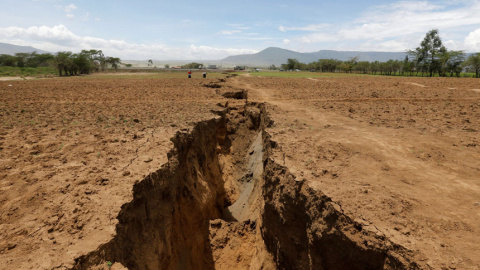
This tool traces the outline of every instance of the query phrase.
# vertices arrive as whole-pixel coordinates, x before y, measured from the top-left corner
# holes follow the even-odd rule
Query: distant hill
[[[40,54],[46,53],[50,53],[49,52],[37,49],[33,47],[27,46],[21,46],[10,44],[4,43],[0,43],[0,54],[4,54],[13,55],[16,53],[30,53],[35,51]]]
[[[359,57],[359,61],[370,61],[368,62],[377,61],[387,61],[391,59],[396,60],[404,60],[406,53],[404,52],[372,52],[350,51],[345,51],[323,50],[317,52],[307,53],[302,53],[275,47],[271,47],[257,53],[225,57],[222,61],[224,65],[230,66],[239,65],[267,67],[273,64],[277,66],[286,63],[288,58],[296,59],[303,63],[308,63],[316,61],[320,59],[335,59],[345,61],[357,56]]]

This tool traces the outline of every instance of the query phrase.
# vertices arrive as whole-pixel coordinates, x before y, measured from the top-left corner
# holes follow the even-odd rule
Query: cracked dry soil
[[[374,183],[362,184],[363,178],[349,169],[367,166],[359,159],[365,159],[372,164],[383,160],[380,154],[375,155],[339,135],[356,137],[348,133],[351,129],[378,144],[394,146],[397,141],[384,142],[380,136],[385,120],[377,126],[371,121],[363,125],[370,109],[377,110],[379,105],[387,116],[393,109],[387,91],[381,92],[375,83],[364,82],[373,89],[366,90],[356,81],[360,89],[349,96],[355,100],[338,99],[339,83],[351,85],[349,79],[333,81],[336,91],[329,96],[312,99],[303,97],[308,91],[298,91],[298,85],[318,89],[332,87],[331,80],[262,80],[236,77],[210,81],[206,83],[176,81],[172,83],[190,91],[174,98],[171,103],[154,91],[145,90],[137,99],[144,105],[148,99],[146,113],[152,106],[177,112],[175,120],[171,115],[118,115],[118,119],[111,119],[105,112],[112,109],[122,111],[107,98],[98,102],[94,96],[80,101],[72,93],[68,102],[55,100],[56,96],[45,96],[52,107],[73,108],[68,115],[72,118],[61,120],[64,126],[55,138],[73,135],[72,119],[81,114],[97,120],[91,127],[93,138],[115,145],[132,138],[131,155],[118,156],[116,160],[106,159],[106,166],[93,167],[85,161],[81,162],[89,171],[62,183],[60,201],[49,199],[55,183],[64,178],[69,168],[51,161],[63,158],[78,173],[77,157],[69,155],[65,149],[76,150],[81,141],[70,142],[60,147],[55,143],[45,144],[44,134],[36,133],[36,139],[25,136],[32,157],[23,159],[23,151],[19,151],[16,158],[27,164],[43,159],[44,168],[53,172],[36,178],[25,176],[22,184],[38,195],[29,198],[17,195],[17,200],[13,199],[15,172],[22,176],[21,167],[5,163],[7,156],[2,156],[2,163],[9,172],[2,175],[2,227],[5,238],[0,244],[2,265],[24,269],[108,269],[107,263],[112,262],[112,269],[433,269],[463,264],[465,269],[476,269],[470,256],[450,263],[432,256],[427,240],[429,231],[420,227],[422,219],[406,237],[392,232],[391,220],[410,226],[413,210],[422,204],[409,197],[392,196],[389,190],[380,191]],[[13,148],[4,140],[14,138],[11,131],[18,131],[18,126],[11,120],[32,119],[23,115],[22,103],[35,107],[35,102],[26,98],[15,105],[9,104],[16,98],[7,96],[2,114],[10,123],[10,130],[2,133],[2,150]],[[394,179],[398,178],[391,156],[402,156],[388,148],[378,148],[392,163],[381,163],[380,171]],[[380,204],[389,204],[392,218],[381,216],[384,209],[373,200],[361,206],[358,200],[372,193],[378,193]],[[449,88],[449,102],[473,102],[479,98],[470,93],[468,97],[453,97]],[[126,95],[141,82],[128,80],[120,83]],[[30,209],[40,206],[38,214],[22,215],[18,207],[22,203]],[[37,118],[32,130],[45,128],[55,123]],[[423,120],[410,113],[409,129],[414,130]],[[191,114],[184,114],[186,107],[200,112],[200,119],[186,120]],[[125,139],[108,138],[108,134],[121,134],[121,123],[131,125],[123,127]],[[420,102],[416,93],[405,107],[409,110]],[[462,141],[474,145],[478,137],[469,133]],[[161,86],[156,79],[146,84],[158,91]],[[363,186],[360,197],[350,193],[358,185]],[[21,252],[31,252],[25,262],[18,262]],[[408,185],[416,185],[404,174],[399,176]],[[201,115],[209,108],[218,115],[212,119],[208,114]],[[467,129],[474,129],[477,122],[469,121]],[[110,125],[114,126],[109,132],[94,132],[101,127],[108,131]],[[81,123],[81,131],[89,130],[87,123]],[[131,184],[134,188],[131,197],[126,193]],[[131,178],[128,182],[112,179],[117,174],[119,179]],[[440,100],[445,100],[444,92],[437,91]],[[104,175],[93,180],[84,175]],[[103,85],[105,81],[98,79],[91,84]],[[103,148],[104,156],[112,157],[112,153]],[[395,208],[399,201],[410,206]],[[87,151],[86,155],[93,155],[99,148]],[[77,111],[76,107],[88,108],[92,111]],[[122,206],[118,215],[110,210]],[[387,137],[405,135],[396,131]],[[23,226],[15,226],[20,220],[27,221]],[[169,149],[167,158],[158,158]],[[263,103],[244,101],[246,97]],[[115,166],[112,171],[102,171],[109,166]],[[444,247],[449,247],[451,243],[444,239]],[[435,148],[445,156],[444,148]],[[42,219],[42,211],[51,214]],[[409,142],[416,148],[419,142]],[[417,156],[423,161],[429,156]],[[218,112],[218,104],[225,108]],[[472,245],[479,245],[472,237]],[[151,103],[156,98],[163,102]],[[445,252],[447,260],[452,253]],[[373,210],[367,206],[380,206]],[[299,99],[304,105],[295,104]],[[370,211],[381,214],[372,216]],[[317,140],[325,142],[318,146]],[[284,140],[293,136],[295,140]]]
[[[276,145],[264,130],[272,122],[266,115],[264,104],[247,104],[242,107],[227,107],[218,118],[197,124],[191,132],[177,134],[173,140],[174,148],[169,154],[169,161],[159,170],[151,174],[134,186],[134,200],[122,206],[114,239],[88,255],[78,258],[74,269],[88,269],[95,265],[104,265],[106,260],[117,262],[130,269],[239,269],[414,269],[419,267],[407,250],[394,244],[383,236],[363,229],[361,225],[342,213],[339,207],[327,196],[306,186],[303,181],[298,181],[288,170],[271,159],[269,154]]]

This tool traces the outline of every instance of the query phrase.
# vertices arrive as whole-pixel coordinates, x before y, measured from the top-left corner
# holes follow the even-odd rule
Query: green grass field
[[[54,69],[49,67],[44,67],[32,68],[26,67],[22,68],[16,67],[0,66],[0,76],[5,77],[20,77],[50,75],[56,75],[57,73],[58,72]]]
[[[144,72],[140,70],[136,72],[124,71],[120,70],[116,71],[111,70],[106,72],[100,72],[92,73],[89,77],[96,78],[100,77],[105,78],[128,79],[135,78],[145,79],[152,78],[187,78],[187,70],[163,70],[153,71],[149,70]],[[250,76],[261,77],[296,78],[336,78],[347,77],[370,76],[387,76],[385,75],[360,74],[356,73],[344,73],[340,72],[336,73],[328,73],[304,71],[286,71],[282,72],[278,71],[262,71],[258,72],[249,72]],[[45,67],[32,68],[6,67],[0,66],[0,77],[33,77],[52,76],[50,75],[58,76],[58,72],[55,68]],[[210,79],[225,78],[226,74],[219,72],[207,72],[207,78]],[[192,70],[192,79],[202,79],[202,70]],[[475,77],[475,73],[461,73],[460,77]],[[235,72],[235,74],[242,75],[248,72]],[[421,73],[417,75],[412,77],[421,77]],[[438,77],[437,73],[434,77]]]
[[[383,77],[389,75],[372,74],[350,73],[342,73],[344,72],[332,73],[313,72],[305,71],[286,71],[282,72],[276,71],[263,71],[259,72],[251,72],[249,75],[259,77],[268,77],[291,78],[336,78],[347,77],[370,76],[379,76]],[[475,73],[461,73],[460,76],[462,78],[470,78],[475,77]],[[392,75],[388,76],[414,77],[428,77],[426,73],[422,76],[420,73],[412,76],[400,75]],[[434,77],[439,77],[438,74],[435,74]],[[246,73],[236,73],[240,75]],[[447,77],[451,77],[449,73]]]
[[[260,71],[262,72],[254,72],[250,73],[251,76],[262,77],[268,77],[291,78],[329,78],[348,77],[357,76],[355,77],[362,76],[367,76],[363,74],[343,73],[324,73],[320,72],[298,71],[287,71],[283,72],[275,71],[264,71],[266,72]],[[241,74],[243,73],[238,73]]]
[[[167,79],[172,78],[183,78],[188,79],[187,71],[170,71],[148,72],[122,72],[120,69],[116,72],[114,71],[106,73],[94,73],[88,76],[94,78],[99,78],[122,79],[156,79],[163,78]],[[227,75],[219,72],[207,72],[207,79],[225,78]],[[192,79],[203,79],[202,74],[203,71],[199,70],[200,71],[194,70],[192,73]]]

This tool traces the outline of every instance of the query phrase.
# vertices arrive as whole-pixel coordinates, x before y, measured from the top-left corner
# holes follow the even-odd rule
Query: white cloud
[[[230,39],[248,40],[260,41],[264,41],[273,40],[273,38],[267,37],[260,37],[244,36],[236,36],[234,37],[227,37]]]
[[[108,40],[94,37],[84,36],[79,36],[70,31],[66,26],[62,25],[52,27],[44,26],[39,27],[35,26],[27,28],[15,27],[0,28],[0,42],[33,46],[39,49],[53,52],[64,51],[69,51],[78,52],[84,49],[98,49],[103,50],[106,55],[119,57],[123,59],[148,59],[152,58],[170,60],[193,60],[191,59],[205,60],[220,59],[230,55],[256,53],[258,50],[227,48],[218,48],[207,46],[198,46],[193,44],[187,47],[173,47],[162,44],[152,44],[150,45],[129,43],[123,40]]]
[[[74,14],[72,12],[77,9],[77,6],[73,4],[71,4],[69,5],[64,7],[64,11],[66,12],[66,17],[72,19],[74,18]]]
[[[391,40],[379,43],[368,43],[370,42],[364,43],[359,45],[358,50],[363,51],[371,50],[372,51],[394,51],[398,52],[405,51],[405,48],[408,47],[408,43],[403,40],[399,39],[393,39],[395,40]]]
[[[58,3],[64,1],[62,0],[31,0],[34,2],[39,2],[54,3]]]
[[[464,42],[467,50],[476,52],[480,52],[480,28],[470,33],[468,33],[470,34],[466,37]]]
[[[319,33],[315,33],[305,36],[302,37],[301,40],[302,43],[311,43],[330,42],[337,41],[339,40],[339,36],[328,33],[317,32]]]
[[[287,45],[292,42],[291,41],[290,39],[284,39],[283,41],[283,45]]]
[[[371,8],[354,21],[337,24],[314,24],[297,27],[281,26],[277,28],[282,32],[295,31],[308,31],[312,33],[306,35],[288,38],[292,40],[290,46],[295,43],[298,48],[305,44],[322,44],[336,42],[336,48],[350,46],[346,49],[364,49],[388,51],[401,51],[417,47],[419,43],[418,39],[423,38],[426,32],[432,29],[439,29],[441,37],[446,34],[465,37],[468,33],[461,32],[480,27],[480,1],[462,1],[460,6],[458,1],[448,2],[440,2],[443,4],[435,4],[428,1],[401,1]],[[463,40],[454,40],[450,38],[446,43],[449,49],[461,49],[466,46],[468,50],[479,49],[480,35],[476,31],[470,33],[463,45]]]
[[[70,13],[78,8],[75,4],[72,4],[68,5],[64,7],[64,11],[67,13]]]
[[[236,33],[240,33],[243,31],[237,30],[222,30],[224,31],[220,31],[219,34],[226,35],[232,35]]]
[[[331,27],[331,24],[319,24],[315,25],[309,25],[301,27],[288,27],[280,26],[278,29],[283,32],[292,31],[299,31],[314,32],[323,30],[329,27]]]

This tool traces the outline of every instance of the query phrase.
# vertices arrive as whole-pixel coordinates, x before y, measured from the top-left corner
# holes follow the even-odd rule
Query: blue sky
[[[119,57],[123,59],[192,60],[214,60],[237,54],[254,53],[273,46],[303,52],[312,52],[322,50],[403,51],[416,48],[428,30],[439,29],[440,35],[448,49],[472,52],[480,51],[480,1],[465,1],[461,0],[441,1],[296,1],[273,0],[255,1],[248,0],[238,1],[164,1],[82,0],[0,0],[0,42],[31,46],[52,52],[63,51],[77,52],[83,49],[102,49],[106,55]]]

